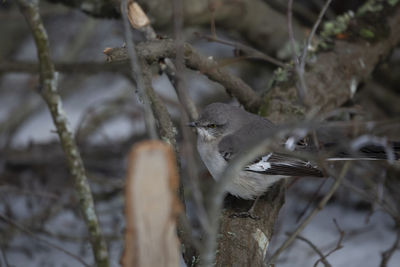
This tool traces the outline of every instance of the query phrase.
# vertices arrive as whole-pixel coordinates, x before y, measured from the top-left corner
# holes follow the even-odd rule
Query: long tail
[[[340,152],[336,153],[334,157],[327,159],[331,161],[350,160],[400,160],[400,142],[389,142],[386,146],[378,145],[366,145],[361,147],[356,151],[349,151],[349,149],[340,149]],[[333,147],[333,143],[325,146],[323,147]]]

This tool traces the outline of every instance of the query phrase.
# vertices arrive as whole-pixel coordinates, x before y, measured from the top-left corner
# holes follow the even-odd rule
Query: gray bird
[[[264,139],[275,125],[267,119],[251,113],[247,112],[241,108],[221,103],[214,103],[207,106],[202,113],[199,119],[189,124],[189,126],[195,127],[198,133],[197,146],[198,151],[204,163],[215,180],[218,179],[231,159],[248,147],[252,143]],[[230,194],[245,199],[254,199],[260,196],[267,191],[270,186],[281,179],[294,176],[310,176],[323,177],[322,172],[315,166],[309,162],[292,157],[277,153],[270,152],[256,159],[245,167],[237,176],[233,178],[227,189]]]
[[[198,133],[197,146],[198,151],[204,163],[215,180],[218,179],[228,164],[230,160],[256,142],[264,139],[270,135],[271,131],[275,126],[272,122],[267,119],[248,112],[240,108],[226,104],[220,103],[214,103],[207,106],[197,120],[188,125],[192,127],[195,127]],[[314,164],[308,161],[297,158],[293,156],[266,150],[265,154],[261,155],[248,164],[238,175],[233,178],[227,189],[230,194],[243,199],[255,199],[264,194],[270,186],[281,179],[296,176],[323,177],[322,171]],[[386,159],[386,151],[379,146],[373,145],[358,149],[362,154],[362,159]],[[331,160],[341,160],[358,159],[347,157],[352,153],[339,152],[336,157]],[[333,143],[326,142],[326,146],[329,147],[335,146],[336,141],[344,138],[333,132]],[[397,142],[393,147],[395,158],[399,158],[400,145]],[[312,150],[313,148],[309,145],[300,145],[300,149]],[[287,146],[290,139],[282,140],[282,144]],[[326,131],[318,133],[322,139]],[[298,149],[297,143],[293,145]],[[334,131],[330,128],[329,132]]]

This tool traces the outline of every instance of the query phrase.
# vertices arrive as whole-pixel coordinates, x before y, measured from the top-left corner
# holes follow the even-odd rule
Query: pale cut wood
[[[133,28],[138,29],[139,29],[150,24],[150,21],[145,13],[137,2],[133,1],[129,1],[128,4],[128,18],[130,23]]]
[[[161,141],[145,141],[135,145],[130,154],[128,170],[125,188],[125,213],[126,221],[125,244],[124,252],[121,259],[121,263],[123,267],[143,266],[150,267],[162,266],[175,267],[179,266],[180,255],[179,244],[176,232],[176,222],[177,216],[181,210],[181,205],[177,197],[178,179],[175,156],[171,146]]]

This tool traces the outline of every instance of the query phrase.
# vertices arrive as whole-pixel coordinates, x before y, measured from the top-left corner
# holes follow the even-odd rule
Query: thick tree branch
[[[314,107],[318,107],[321,113],[325,113],[341,105],[350,99],[354,95],[356,87],[362,82],[370,76],[372,72],[382,59],[386,58],[400,41],[400,19],[399,4],[392,9],[391,16],[387,16],[388,9],[380,12],[373,17],[379,17],[381,21],[375,22],[387,26],[388,35],[378,40],[369,41],[364,39],[359,35],[356,40],[336,40],[334,47],[331,51],[318,53],[316,61],[309,65],[309,69],[304,74],[304,78],[307,83],[308,90],[305,102]],[[262,109],[264,114],[274,121],[280,121],[283,114],[287,114],[291,117],[298,115],[303,115],[304,110],[297,102],[297,94],[295,86],[278,85],[270,90],[266,96],[266,102]],[[360,16],[358,23],[355,21],[350,24],[363,24],[363,27],[370,27]],[[368,12],[365,16],[369,16]]]
[[[319,53],[317,63],[306,71],[305,78],[310,86],[306,100],[313,107],[325,112],[335,109],[352,97],[351,86],[353,78],[359,83],[368,77],[379,62],[382,56],[387,56],[400,39],[399,29],[395,26],[400,23],[400,12],[393,12],[392,17],[388,18],[389,22],[390,34],[384,39],[372,44],[364,40],[360,40],[356,42],[348,41],[337,41],[333,51]],[[225,266],[239,263],[249,266],[262,266],[263,249],[267,249],[276,219],[283,202],[283,189],[281,185],[267,193],[267,197],[272,195],[276,201],[266,201],[258,203],[255,215],[261,218],[266,217],[265,211],[275,211],[268,213],[268,222],[260,224],[255,223],[251,225],[247,222],[240,222],[229,217],[232,212],[231,207],[222,213],[221,226],[218,239],[217,266]],[[296,89],[293,85],[288,89],[277,87],[273,88],[266,98],[266,103],[261,110],[275,121],[281,121],[291,117],[302,108],[297,102]],[[206,264],[213,261],[213,256],[209,253],[204,255],[206,260],[210,260]],[[282,250],[292,242],[292,237],[282,246]],[[257,247],[261,253],[255,254]],[[367,56],[372,51],[372,57]],[[385,16],[381,15],[381,19],[385,19]],[[246,246],[241,246],[244,242]],[[336,189],[337,184],[332,190]],[[297,233],[301,231],[300,227]],[[327,199],[331,196],[327,195]]]
[[[184,57],[186,66],[192,69],[197,70],[208,77],[211,80],[219,83],[225,87],[227,93],[237,98],[238,100],[246,109],[254,112],[257,111],[261,103],[260,97],[242,80],[219,67],[217,62],[210,58],[207,58],[200,54],[191,46],[187,42],[184,46]],[[166,58],[175,58],[176,54],[175,42],[169,39],[164,39],[138,44],[136,47],[138,54],[142,57],[146,59],[149,64],[156,62],[161,59]],[[107,55],[109,61],[124,61],[127,59],[126,48],[110,48],[105,50],[105,54]]]
[[[76,145],[65,114],[62,107],[61,99],[57,91],[57,80],[58,74],[55,70],[52,62],[50,56],[49,44],[46,31],[44,27],[39,13],[38,2],[37,0],[28,1],[24,0],[18,0],[17,2],[23,15],[31,28],[36,45],[40,64],[40,78],[42,86],[40,92],[50,111],[60,139],[67,161],[69,169],[75,181],[75,188],[80,200],[80,204],[83,216],[89,231],[92,248],[97,266],[102,267],[108,266],[108,254],[106,244],[102,236],[100,227],[98,221],[90,188],[79,151]]]

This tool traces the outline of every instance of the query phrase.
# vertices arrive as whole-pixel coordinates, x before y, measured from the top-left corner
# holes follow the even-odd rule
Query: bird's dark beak
[[[197,122],[191,122],[187,124],[187,126],[192,127],[196,127],[197,126]]]

